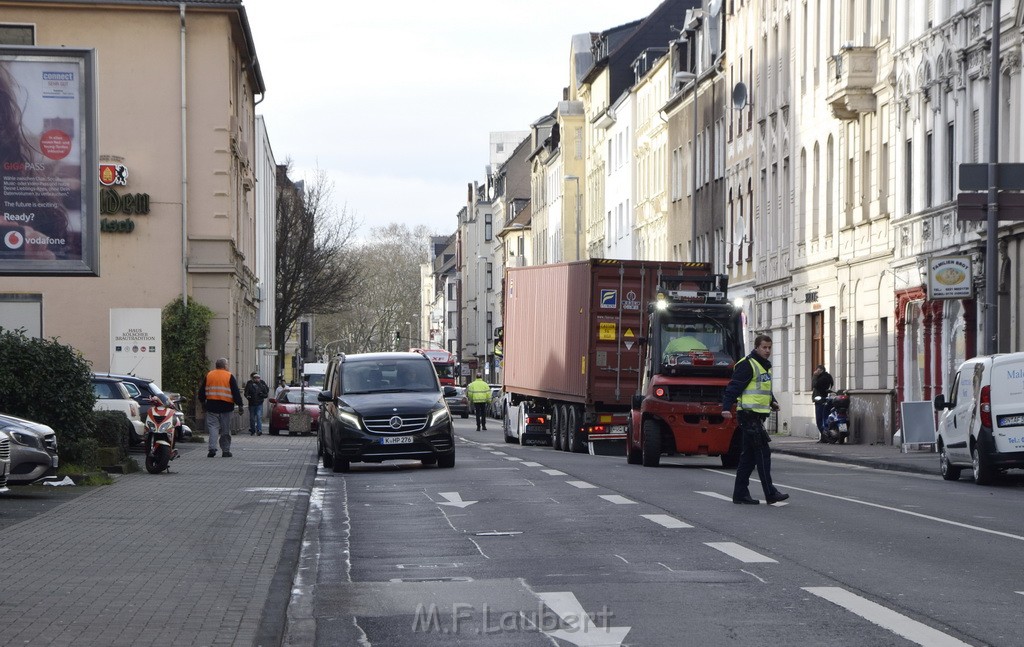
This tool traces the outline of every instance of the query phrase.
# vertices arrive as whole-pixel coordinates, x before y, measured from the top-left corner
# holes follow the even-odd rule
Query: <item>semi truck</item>
[[[649,451],[719,454],[729,451],[728,440],[723,450],[717,441],[719,433],[710,420],[711,398],[717,392],[719,405],[724,384],[719,379],[742,354],[740,318],[730,303],[709,311],[708,304],[694,302],[671,311],[687,320],[701,328],[710,344],[715,330],[723,348],[699,357],[688,368],[682,355],[672,362],[670,376],[660,363],[652,362],[650,350],[669,340],[669,318],[650,310],[667,283],[680,288],[680,281],[670,282],[670,277],[687,276],[696,292],[696,281],[714,276],[706,263],[593,259],[585,261],[506,269],[504,292],[504,387],[507,404],[504,424],[506,441],[548,440],[555,449],[577,452],[607,453],[610,445],[636,452],[630,442],[633,426],[667,434],[663,442],[648,441]],[[671,395],[647,402],[645,393],[656,384],[659,389],[672,385]],[[715,443],[681,442],[688,433],[715,437]],[[676,428],[682,435],[678,442],[667,440]],[[651,325],[668,327],[651,333]],[[704,364],[710,360],[714,365],[710,371]],[[682,315],[692,309],[692,318]]]

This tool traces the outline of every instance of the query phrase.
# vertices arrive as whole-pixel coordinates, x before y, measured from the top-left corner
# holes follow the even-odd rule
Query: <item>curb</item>
[[[934,465],[895,463],[890,461],[875,459],[851,457],[829,454],[823,454],[805,450],[780,447],[772,447],[773,452],[829,462],[849,464],[885,470],[930,475],[938,475],[937,458]]]

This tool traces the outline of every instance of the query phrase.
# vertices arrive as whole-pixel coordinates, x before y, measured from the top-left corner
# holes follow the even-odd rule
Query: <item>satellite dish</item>
[[[733,105],[736,110],[741,110],[748,105],[748,93],[746,85],[742,82],[738,82],[734,87],[732,94],[732,99]]]

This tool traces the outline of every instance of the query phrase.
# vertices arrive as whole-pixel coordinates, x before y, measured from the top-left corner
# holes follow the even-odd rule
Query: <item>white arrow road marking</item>
[[[530,461],[526,461],[521,464],[528,467],[540,467],[543,465],[540,463]]]
[[[604,499],[612,503],[617,504],[636,504],[636,502],[625,497],[621,495],[612,494],[610,495],[600,495],[600,498]]]
[[[707,542],[706,545],[722,552],[740,561],[747,563],[777,563],[777,560],[762,555],[754,551],[733,542]]]
[[[594,485],[587,482],[578,480],[568,481],[566,483],[580,489],[592,489],[598,487]]]
[[[457,492],[442,492],[438,494],[448,501],[438,503],[438,505],[443,505],[464,508],[479,501],[463,501],[460,494]]]
[[[669,529],[692,528],[693,526],[671,516],[664,514],[643,514],[642,517]]]
[[[912,642],[929,647],[968,647],[968,644],[930,627],[839,587],[803,587],[804,590],[846,609],[859,616]]]
[[[570,628],[553,631],[544,631],[548,636],[566,641],[579,647],[620,647],[631,627],[598,626],[584,609],[572,592],[550,592],[537,594],[545,606],[551,609]]]
[[[697,491],[696,493],[704,495],[710,497],[728,501],[732,501],[731,497],[720,494],[715,492],[703,491]]]
[[[559,476],[566,475],[566,473],[559,470],[553,469],[543,469],[545,470],[541,470],[546,474],[554,476]]]

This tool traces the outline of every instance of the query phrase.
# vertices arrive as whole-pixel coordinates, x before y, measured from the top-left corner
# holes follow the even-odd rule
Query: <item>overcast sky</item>
[[[311,0],[244,0],[267,90],[256,112],[264,116],[276,162],[293,161],[293,179],[310,179],[315,168],[323,169],[333,183],[336,207],[346,208],[363,222],[364,230],[392,222],[427,225],[434,234],[454,233],[459,209],[465,204],[466,183],[484,180],[490,131],[526,131],[531,123],[554,108],[569,80],[568,63],[572,34],[598,31],[646,17],[661,0],[400,0],[389,2],[363,2]]]

